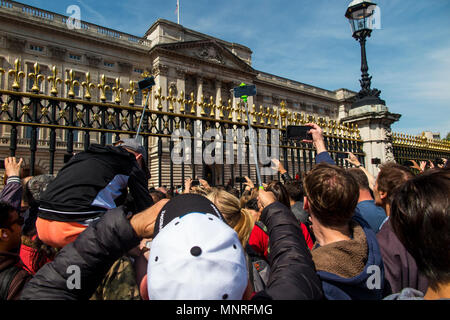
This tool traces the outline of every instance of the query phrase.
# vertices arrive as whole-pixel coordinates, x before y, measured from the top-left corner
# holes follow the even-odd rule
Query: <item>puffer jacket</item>
[[[53,262],[47,264],[39,270],[32,280],[27,284],[22,293],[21,300],[72,300],[89,299],[115,261],[132,248],[138,245],[139,240],[126,217],[126,212],[122,206],[110,211],[99,220],[86,229],[75,241],[62,249]],[[280,203],[276,202],[265,208],[261,216],[261,221],[267,226],[270,239],[271,250],[269,257],[271,273],[266,290],[257,293],[253,296],[253,300],[282,299],[321,299],[323,295],[319,278],[317,277],[311,255],[301,234],[300,227],[289,209]],[[71,280],[73,273],[71,266],[79,266],[81,276],[79,289],[69,289],[67,285]]]
[[[88,300],[93,294],[111,267],[124,253],[137,246],[140,240],[137,236],[126,217],[127,211],[121,206],[110,211],[80,234],[76,241],[67,245],[59,252],[54,261],[44,265],[28,283],[21,294],[21,300]],[[76,278],[77,273],[81,276],[78,284]],[[68,288],[68,283],[73,284],[72,290]]]

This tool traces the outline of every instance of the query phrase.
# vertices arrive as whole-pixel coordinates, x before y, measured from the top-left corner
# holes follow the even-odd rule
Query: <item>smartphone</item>
[[[247,85],[243,86],[239,86],[234,88],[234,97],[239,98],[243,96],[255,96],[256,94],[256,86],[254,85]]]
[[[287,126],[287,138],[290,139],[301,140],[299,141],[306,140],[312,140],[312,135],[307,132],[313,128],[309,126]]]
[[[146,78],[145,79],[138,82],[139,89],[141,90],[141,91],[145,89],[150,89],[154,84],[155,86],[154,76]]]
[[[235,180],[236,183],[245,183],[246,181],[247,180],[243,177],[236,177]]]
[[[348,158],[348,154],[346,153],[337,153],[337,157],[340,159],[344,159]]]
[[[381,159],[379,158],[372,158],[371,161],[372,164],[377,165],[381,164]]]
[[[191,187],[198,186],[200,185],[200,183],[198,179],[194,179],[196,180],[192,180],[191,185]]]
[[[3,159],[1,160],[0,161],[0,169],[5,169],[4,159]]]

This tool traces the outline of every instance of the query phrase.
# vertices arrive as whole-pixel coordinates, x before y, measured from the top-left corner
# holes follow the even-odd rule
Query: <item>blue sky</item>
[[[360,46],[352,37],[349,24],[344,14],[350,0],[181,0],[181,24],[188,28],[249,47],[253,52],[253,65],[255,69],[331,90],[342,88],[359,91],[360,67]],[[372,77],[372,87],[379,89],[391,112],[403,114],[400,121],[393,125],[393,131],[419,135],[423,130],[439,131],[443,138],[450,130],[450,0],[379,0],[375,1],[381,9],[381,29],[374,31],[367,44],[369,72]],[[80,0],[65,0],[53,1],[34,0],[21,2],[65,15],[67,7],[73,4],[80,6],[83,20],[139,36],[143,35],[156,19],[162,18],[176,22],[176,0],[136,0],[132,1]]]

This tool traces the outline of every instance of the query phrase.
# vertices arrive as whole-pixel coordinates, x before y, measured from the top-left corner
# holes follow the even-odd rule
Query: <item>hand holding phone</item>
[[[319,154],[327,151],[324,140],[322,128],[318,125],[314,123],[308,123],[304,125],[310,127],[309,133],[311,134],[312,138],[313,139],[307,139],[303,140],[303,142],[312,143],[316,149],[317,154]]]

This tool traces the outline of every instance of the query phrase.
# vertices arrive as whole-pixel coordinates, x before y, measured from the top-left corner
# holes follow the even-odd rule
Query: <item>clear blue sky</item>
[[[181,24],[188,28],[249,47],[253,52],[253,65],[255,69],[331,90],[343,88],[359,91],[360,67],[360,46],[351,36],[350,27],[344,13],[351,0],[181,0]],[[381,90],[381,96],[386,102],[391,112],[402,114],[401,120],[392,126],[394,131],[418,135],[424,130],[439,131],[443,138],[450,130],[450,0],[375,0],[381,10],[381,29],[374,31],[367,44],[369,72],[372,77],[372,86]],[[64,15],[69,5],[75,4],[81,8],[82,20],[139,36],[143,35],[156,19],[162,18],[176,22],[176,0],[138,0],[132,1],[76,0],[45,1],[41,0],[19,1]]]

